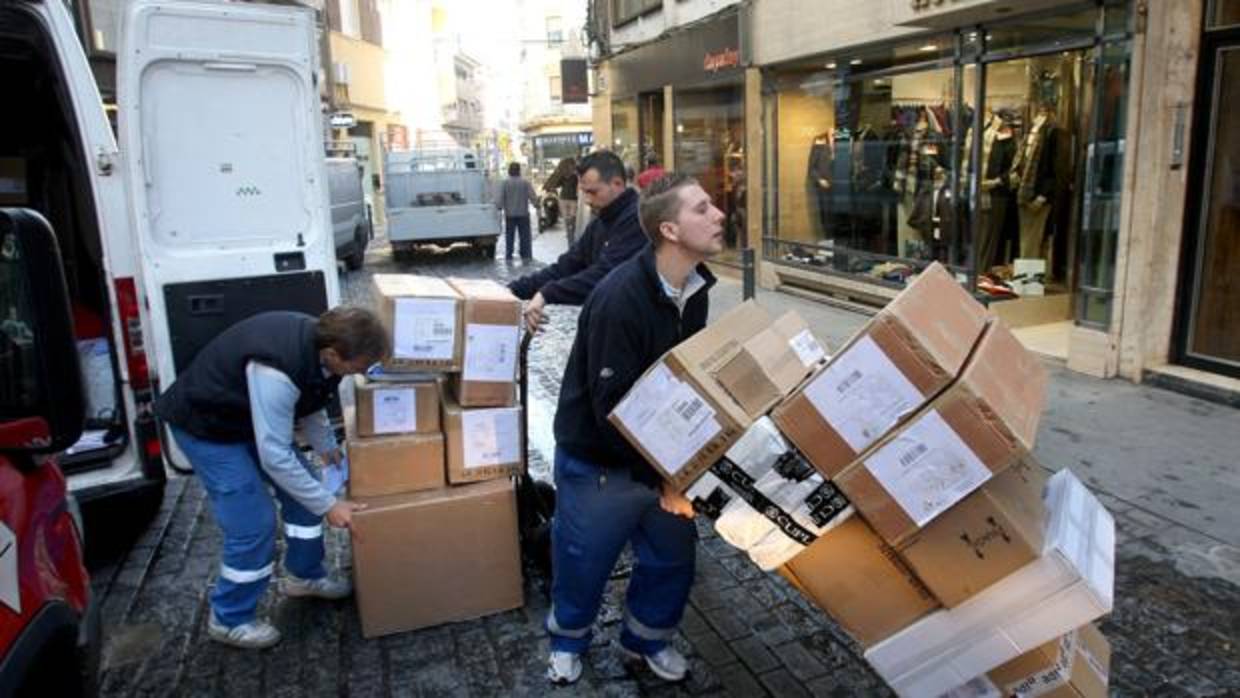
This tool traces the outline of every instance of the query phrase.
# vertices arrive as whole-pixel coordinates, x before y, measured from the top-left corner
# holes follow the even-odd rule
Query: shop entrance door
[[[1240,130],[1236,129],[1235,115],[1240,112],[1240,25],[1224,31],[1207,35],[1203,42],[1198,123],[1193,133],[1204,134],[1195,146],[1190,171],[1191,198],[1186,222],[1185,283],[1182,290],[1178,350],[1181,363],[1240,378]],[[1240,3],[1236,3],[1236,22],[1240,24]]]
[[[640,172],[646,169],[650,156],[656,156],[662,161],[664,154],[664,97],[662,91],[642,94],[639,99],[640,147],[640,158],[637,170]]]
[[[744,129],[742,91],[739,86],[731,85],[713,89],[677,91],[674,101],[675,129],[675,170],[695,177],[725,215],[725,251],[716,261],[734,265],[740,263],[740,250],[747,246],[745,235]]]

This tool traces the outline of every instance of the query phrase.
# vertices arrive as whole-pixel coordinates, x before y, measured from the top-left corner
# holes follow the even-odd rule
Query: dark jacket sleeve
[[[593,243],[593,236],[598,234],[599,226],[598,222],[590,224],[579,239],[552,264],[537,271],[517,279],[509,283],[509,288],[519,299],[528,300],[550,283],[558,279],[573,275],[589,266],[587,251]],[[563,301],[554,301],[544,293],[544,297],[548,303],[559,303]]]
[[[600,446],[613,456],[612,464],[631,467],[635,464],[645,464],[645,459],[609,421],[608,417],[653,361],[649,354],[647,336],[648,328],[641,315],[623,306],[630,305],[622,295],[592,299],[588,324],[583,328],[588,330],[586,363],[589,395],[595,419],[603,442]]]
[[[539,289],[548,303],[571,305],[581,305],[601,280],[615,267],[639,253],[647,243],[647,239],[640,226],[635,210],[632,214],[617,220],[607,243],[601,247],[597,257],[592,263],[569,274],[558,275]],[[583,238],[574,247],[586,250],[594,243]],[[588,228],[588,233],[601,234],[601,226]]]

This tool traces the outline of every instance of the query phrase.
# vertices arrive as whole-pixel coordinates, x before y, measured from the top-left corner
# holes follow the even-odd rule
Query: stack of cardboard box
[[[370,637],[494,613],[523,605],[515,494],[510,475],[520,471],[523,458],[521,408],[516,402],[516,369],[521,315],[520,302],[495,282],[402,275],[375,275],[373,283],[379,314],[392,340],[393,355],[380,369],[354,381],[355,408],[346,413],[347,448],[350,462],[349,496],[368,505],[354,516],[353,537],[354,574],[363,634]]]
[[[707,514],[722,516],[738,497],[760,510],[775,497],[753,497],[753,478],[736,477],[739,461],[728,449],[746,445],[751,432],[773,424],[787,451],[781,461],[805,460],[853,517],[840,516],[829,526],[809,527],[805,516],[781,510],[782,532],[806,547],[792,547],[781,572],[861,643],[871,664],[900,695],[937,696],[998,669],[1110,612],[1115,528],[1107,512],[1069,471],[1049,480],[1031,455],[1048,383],[1044,367],[941,266],[932,265],[825,364],[776,401],[726,401],[724,362],[746,376],[774,373],[779,365],[771,356],[732,348],[762,346],[755,335],[774,328],[754,309],[732,313],[667,354],[636,386],[612,417],[621,431]],[[723,537],[744,549],[761,565],[773,559],[755,554],[749,528]],[[790,472],[756,459],[759,478]],[[770,419],[755,417],[769,408]]]

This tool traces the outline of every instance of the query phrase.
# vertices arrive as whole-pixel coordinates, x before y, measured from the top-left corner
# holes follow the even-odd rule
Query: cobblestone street
[[[701,523],[697,581],[676,645],[691,658],[691,677],[681,685],[666,685],[647,670],[621,661],[617,642],[627,562],[616,569],[582,681],[571,689],[550,689],[543,676],[547,645],[541,623],[547,609],[547,580],[527,570],[525,608],[487,618],[364,641],[352,601],[334,604],[285,599],[271,589],[264,607],[284,633],[284,641],[274,649],[248,654],[206,640],[206,596],[218,565],[220,536],[197,478],[171,479],[160,514],[127,555],[93,572],[95,593],[102,595],[105,636],[102,695],[338,696],[644,695],[825,696],[888,695],[882,683],[867,667],[858,647],[778,576],[763,573]],[[1070,466],[1095,489],[1116,518],[1118,533],[1115,610],[1100,626],[1113,645],[1111,692],[1121,696],[1240,696],[1240,535],[1224,506],[1197,503],[1172,480],[1162,484],[1170,501],[1180,499],[1187,519],[1171,515],[1162,503],[1136,495],[1091,466],[1127,457],[1094,433],[1095,428],[1062,405],[1066,390],[1127,391],[1162,409],[1190,412],[1212,429],[1217,443],[1202,444],[1226,493],[1240,477],[1234,462],[1236,411],[1150,388],[1083,379],[1056,367],[1039,451],[1053,467]],[[576,309],[552,308],[548,331],[535,341],[531,359],[531,467],[537,477],[547,478],[553,443],[550,425],[561,375],[575,328]],[[529,270],[459,250],[421,255],[412,265],[396,266],[383,240],[375,240],[364,270],[341,277],[345,302],[369,303],[369,273],[394,271],[508,279]],[[761,299],[780,309],[795,307],[833,348],[864,322],[866,317],[767,293]],[[541,265],[563,249],[563,235],[555,230],[537,238],[534,251]],[[333,530],[329,538],[330,562],[346,569],[351,565],[346,536]],[[740,301],[740,284],[724,278],[711,296],[717,309]],[[1163,429],[1163,424],[1127,424],[1133,432]]]

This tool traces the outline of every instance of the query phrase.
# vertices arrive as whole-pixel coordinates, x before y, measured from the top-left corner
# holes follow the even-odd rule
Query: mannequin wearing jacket
[[[1012,172],[1014,184],[1018,186],[1017,193],[1020,215],[1020,258],[1042,258],[1046,224],[1052,209],[1055,191],[1059,129],[1055,125],[1050,108],[1044,105],[1039,111],[1024,142],[1018,150]]]
[[[930,127],[930,118],[924,110],[919,118],[912,137],[907,142],[900,160],[897,175],[899,179],[898,185],[908,207],[908,224],[919,233],[922,241],[928,243],[932,238],[936,181],[946,168],[946,151],[941,138]]]
[[[829,220],[831,208],[829,199],[831,186],[832,151],[832,134],[828,131],[815,136],[811,146],[807,176],[809,188],[815,200],[817,206],[819,226],[823,238],[831,238],[831,230]]]
[[[1017,151],[1017,142],[1010,126],[1001,115],[994,114],[989,122],[983,135],[983,151],[979,205],[981,216],[976,258],[978,273],[988,271],[991,267],[1008,262],[1008,248],[1019,244],[1020,232],[1017,208],[1017,197],[1011,174]]]

